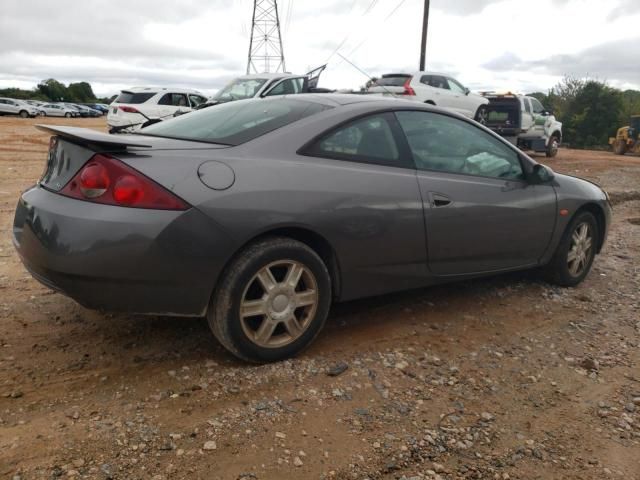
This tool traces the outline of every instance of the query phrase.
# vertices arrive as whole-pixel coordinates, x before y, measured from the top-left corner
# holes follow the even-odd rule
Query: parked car
[[[198,105],[206,101],[206,97],[201,93],[195,90],[142,87],[136,87],[122,91],[111,105],[107,117],[107,122],[111,131],[115,132],[122,129],[139,127],[150,119],[157,120],[168,118],[180,113],[185,113],[189,112]]]
[[[84,103],[82,105],[97,111],[101,113],[102,114],[107,114],[109,110],[108,106],[102,104],[94,103]]]
[[[476,120],[508,140],[515,145],[524,150],[532,150],[539,153],[545,153],[547,157],[555,157],[562,140],[562,123],[557,121],[552,112],[544,107],[539,100],[533,97],[514,94],[509,92],[504,94],[490,93],[483,94],[490,102],[486,105],[482,106],[478,113]]]
[[[450,109],[464,115],[469,118],[475,118],[480,107],[489,103],[488,99],[473,93],[454,78],[445,74],[430,72],[414,72],[412,73],[394,73],[382,75],[374,84],[367,89],[368,92],[388,96],[395,96],[404,99],[416,101]]]
[[[85,117],[98,117],[102,116],[102,112],[99,111],[80,104],[68,104],[71,106],[79,110],[82,116]]]
[[[38,116],[40,112],[37,108],[21,100],[6,98],[0,98],[0,115],[18,115],[23,118],[34,117]]]
[[[450,111],[422,104],[360,95],[317,94],[231,102],[152,125],[133,135],[110,135],[87,129],[43,125],[38,128],[53,133],[45,172],[37,184],[22,194],[14,214],[13,241],[26,268],[42,283],[66,294],[87,307],[105,310],[206,317],[214,334],[230,352],[248,361],[271,361],[294,355],[315,338],[325,322],[331,303],[497,273],[543,267],[550,281],[563,286],[576,286],[586,277],[606,238],[611,215],[607,193],[588,181],[552,172],[485,127]]]
[[[66,106],[67,105],[62,104],[48,103],[50,104],[45,104],[40,107],[46,116],[50,116],[67,117],[67,118],[79,116],[79,112]]]
[[[25,100],[25,102],[34,107],[38,110],[38,114],[40,115],[44,115],[46,113],[40,107],[45,104],[45,102],[34,100]]]
[[[279,73],[266,73],[241,76],[233,80],[207,101],[195,107],[201,109],[231,101],[253,98],[263,98],[273,96],[321,92],[317,87],[321,73],[327,68],[325,64],[303,75]]]

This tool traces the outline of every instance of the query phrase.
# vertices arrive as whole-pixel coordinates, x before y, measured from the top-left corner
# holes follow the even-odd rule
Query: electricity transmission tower
[[[247,68],[247,74],[255,73],[276,72],[285,72],[285,66],[277,4],[277,0],[254,0],[251,35],[249,49]]]

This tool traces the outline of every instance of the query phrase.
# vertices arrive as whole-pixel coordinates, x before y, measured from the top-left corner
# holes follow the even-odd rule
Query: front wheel
[[[207,315],[209,325],[213,333],[223,346],[236,356],[246,361],[259,362],[277,361],[295,355],[312,342],[324,325],[331,304],[331,282],[327,267],[317,253],[303,243],[287,238],[275,237],[256,242],[243,250],[221,276],[221,281],[214,294]]]
[[[477,110],[475,116],[474,115],[474,120],[483,125],[486,125],[488,122],[488,117],[489,111],[486,105],[481,105]]]
[[[19,114],[21,118],[27,118],[29,117],[29,113],[25,110],[21,110]]]
[[[65,112],[65,117],[68,118],[69,118],[73,115],[71,113],[67,112],[66,114]]]
[[[558,152],[560,143],[560,139],[556,136],[554,134],[549,140],[545,153],[547,158],[552,158],[556,156]]]
[[[624,155],[626,152],[627,146],[625,141],[621,139],[617,139],[614,143],[613,146],[613,150],[616,155]]]
[[[575,286],[582,282],[591,269],[595,256],[597,246],[598,232],[597,222],[593,214],[585,211],[577,215],[568,226],[552,259],[546,268],[547,277],[550,282],[561,286],[570,287]]]

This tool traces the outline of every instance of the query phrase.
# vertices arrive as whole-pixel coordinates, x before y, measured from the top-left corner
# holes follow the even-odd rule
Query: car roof
[[[159,87],[142,87],[134,87],[121,89],[121,92],[139,93],[140,92],[153,92],[157,93],[164,92],[187,93],[193,93],[203,95],[198,90],[185,88]]]
[[[296,94],[279,96],[268,99],[252,99],[244,101],[254,100],[255,101],[273,101],[279,98],[286,98],[292,100],[306,101],[336,107],[356,104],[373,103],[382,106],[386,104],[390,106],[397,106],[399,101],[403,106],[408,103],[400,99],[385,97],[377,95],[367,94],[315,93],[308,93],[306,94]],[[422,104],[416,102],[418,106]]]
[[[452,75],[444,73],[432,71],[415,71],[411,72],[399,72],[384,74],[380,77],[403,76],[411,76],[432,75],[448,77],[452,77]]]

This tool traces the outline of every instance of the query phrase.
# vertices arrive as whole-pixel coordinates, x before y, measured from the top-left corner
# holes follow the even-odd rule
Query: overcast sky
[[[32,89],[40,80],[52,77],[64,82],[89,81],[98,95],[111,95],[129,86],[179,86],[196,88],[210,95],[232,78],[245,72],[253,0],[0,0],[0,87],[14,86]],[[426,68],[451,74],[473,90],[515,90],[526,92],[551,88],[566,74],[605,80],[615,87],[640,89],[640,0],[432,0]],[[286,65],[288,71],[300,74],[329,60],[329,65],[319,85],[332,88],[357,88],[368,79],[333,52],[337,50],[373,77],[384,73],[418,70],[423,0],[279,0]]]

